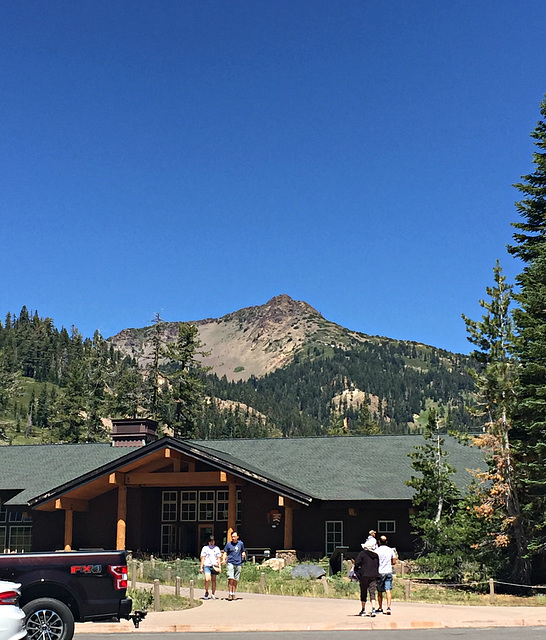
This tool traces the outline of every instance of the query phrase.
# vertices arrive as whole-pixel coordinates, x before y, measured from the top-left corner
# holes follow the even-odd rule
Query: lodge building
[[[419,436],[346,436],[226,440],[183,440],[156,436],[157,423],[150,420],[113,420],[112,443],[0,446],[0,551],[36,551],[92,548],[123,549],[162,556],[197,556],[202,543],[212,534],[221,545],[236,528],[247,547],[269,549],[273,554],[280,550],[294,550],[302,559],[329,556],[339,546],[357,550],[371,528],[386,534],[402,556],[411,554],[414,543],[410,525],[412,489],[404,483],[414,474],[408,454],[423,439]],[[455,478],[463,487],[471,480],[467,469],[478,468],[483,459],[479,451],[446,437],[450,463],[458,470]]]

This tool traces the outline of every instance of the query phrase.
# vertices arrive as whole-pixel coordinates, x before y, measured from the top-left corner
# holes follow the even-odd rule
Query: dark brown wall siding
[[[275,549],[284,549],[284,509],[278,506],[278,496],[273,493],[255,485],[250,485],[243,486],[241,491],[242,509],[241,525],[239,533],[247,547],[269,547],[274,554]],[[268,523],[267,514],[274,509],[280,511],[283,515],[280,525],[274,528]]]
[[[92,548],[114,549],[116,545],[117,492],[115,489],[90,501],[88,510],[84,512],[75,512],[74,516],[73,539],[73,549]]]
[[[293,546],[301,557],[323,557],[325,553],[325,522],[331,520],[342,520],[344,529],[344,542],[351,552],[357,552],[371,528],[377,529],[377,520],[396,520],[396,533],[389,536],[389,543],[406,556],[413,548],[409,516],[410,503],[405,501],[392,501],[383,503],[353,503],[347,502],[297,508],[293,510]],[[278,495],[255,485],[247,484],[241,488],[242,514],[239,530],[240,536],[248,547],[270,547],[274,556],[275,551],[284,548],[284,508],[278,506]],[[128,490],[126,548],[132,551],[159,554],[160,550],[162,488],[132,488]],[[113,490],[90,501],[88,512],[74,512],[73,548],[97,548],[114,549],[116,541],[117,491]],[[33,551],[62,549],[64,545],[64,512],[50,513],[34,511],[33,516]],[[180,541],[178,554],[197,556],[200,546],[198,540],[198,522],[177,522]],[[212,523],[219,546],[227,528],[227,521]],[[272,509],[282,512],[282,522],[274,529],[266,516]],[[349,508],[356,509],[356,516],[349,514]]]
[[[53,512],[32,511],[33,522],[32,537],[32,551],[47,551],[64,549],[64,511]]]
[[[384,504],[379,504],[375,502],[363,503],[348,503],[342,507],[331,506],[327,503],[319,507],[304,507],[294,511],[294,549],[313,557],[323,557],[325,553],[325,541],[326,521],[343,521],[343,544],[348,547],[350,551],[359,551],[361,543],[366,539],[370,529],[376,529],[378,520],[396,520],[396,533],[389,536],[389,543],[397,548],[398,552],[408,552],[412,547],[412,540],[408,519],[409,503],[392,501]],[[349,508],[356,509],[356,515],[349,515]]]

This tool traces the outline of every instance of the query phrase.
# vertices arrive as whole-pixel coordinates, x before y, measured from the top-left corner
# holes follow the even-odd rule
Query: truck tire
[[[23,606],[23,610],[26,615],[25,622],[28,636],[28,640],[72,640],[74,633],[74,617],[70,609],[61,601],[51,598],[39,598],[30,602]]]

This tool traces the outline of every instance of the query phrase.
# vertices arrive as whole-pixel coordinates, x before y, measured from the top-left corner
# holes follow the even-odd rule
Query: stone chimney
[[[114,419],[112,422],[112,444],[116,447],[131,447],[144,446],[152,442],[156,441],[158,437],[157,432],[158,421],[150,419]]]

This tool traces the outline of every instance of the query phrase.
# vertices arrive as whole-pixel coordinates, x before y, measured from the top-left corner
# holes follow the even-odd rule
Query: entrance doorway
[[[198,541],[199,553],[203,546],[207,544],[210,536],[214,536],[214,527],[209,524],[198,524]]]

